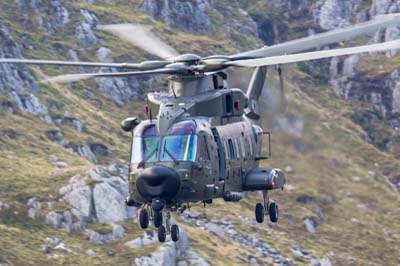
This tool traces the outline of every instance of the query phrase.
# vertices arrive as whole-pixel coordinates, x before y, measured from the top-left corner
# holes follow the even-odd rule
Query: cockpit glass
[[[161,137],[157,136],[155,125],[150,125],[144,126],[135,130],[132,145],[132,152],[131,163],[164,161],[195,161],[197,149],[197,137],[194,133],[196,129],[196,124],[192,121],[186,121],[175,124],[170,130],[168,136]]]
[[[192,134],[193,135],[185,135],[167,136],[162,139],[162,147],[163,147],[161,152],[160,161],[195,161],[196,156],[197,142],[197,136]]]

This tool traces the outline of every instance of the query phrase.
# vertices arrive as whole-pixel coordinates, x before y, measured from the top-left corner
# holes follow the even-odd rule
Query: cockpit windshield
[[[132,152],[131,163],[166,161],[195,161],[197,149],[197,135],[195,134],[196,127],[194,121],[186,121],[175,124],[169,131],[168,136],[161,137],[156,134],[155,125],[149,125],[136,129],[132,143]]]
[[[175,136],[167,136],[162,139],[162,152],[160,157],[160,161],[194,161],[196,156],[196,151],[197,135],[177,135]]]

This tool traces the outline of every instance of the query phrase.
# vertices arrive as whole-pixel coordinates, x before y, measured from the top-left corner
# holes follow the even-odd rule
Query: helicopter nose
[[[136,182],[136,186],[139,193],[142,197],[148,200],[157,197],[164,199],[171,199],[178,193],[180,186],[180,178],[178,174],[174,169],[164,166],[153,166],[146,169],[140,174],[137,177]]]

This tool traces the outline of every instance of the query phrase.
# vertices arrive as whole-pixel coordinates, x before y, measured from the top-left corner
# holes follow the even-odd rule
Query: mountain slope
[[[254,223],[254,204],[262,199],[257,193],[250,193],[239,203],[228,203],[218,200],[206,208],[194,205],[186,215],[175,217],[189,235],[190,250],[211,265],[259,264],[264,265],[397,265],[400,254],[400,216],[398,186],[400,170],[398,136],[395,129],[398,119],[393,98],[396,78],[387,78],[399,66],[398,56],[387,58],[381,55],[362,57],[357,65],[346,63],[345,59],[327,60],[285,68],[288,91],[289,110],[285,116],[265,116],[264,127],[273,129],[273,158],[263,164],[287,169],[288,183],[286,190],[271,195],[280,205],[280,222],[276,225]],[[143,235],[136,222],[129,218],[114,224],[123,226],[123,237],[106,244],[97,244],[90,230],[101,235],[113,234],[113,225],[97,223],[101,213],[90,213],[90,223],[84,225],[86,230],[56,229],[49,213],[62,215],[63,223],[68,223],[67,216],[77,210],[62,189],[78,180],[85,180],[79,189],[90,189],[94,207],[106,193],[96,197],[93,191],[108,184],[108,178],[124,177],[113,165],[126,166],[129,155],[129,136],[120,131],[119,122],[130,115],[144,118],[144,92],[165,88],[165,78],[155,77],[88,81],[66,86],[37,83],[48,75],[87,71],[91,69],[73,68],[30,67],[2,65],[0,69],[0,216],[0,265],[40,265],[45,263],[53,265],[138,265],[143,264],[148,254],[158,254],[158,242],[139,249],[129,248],[125,243]],[[97,29],[98,24],[137,22],[153,25],[157,34],[181,52],[192,52],[200,55],[233,53],[260,46],[263,41],[270,44],[303,36],[352,22],[356,14],[386,10],[381,2],[366,3],[360,0],[354,5],[347,5],[342,1],[272,1],[265,3],[258,1],[168,1],[168,6],[152,1],[60,1],[8,0],[0,2],[0,57],[25,57],[74,60],[137,61],[153,57]],[[175,250],[176,259],[189,265],[195,261],[185,252],[187,246],[163,250]],[[329,80],[337,81],[344,77],[348,79],[339,86],[330,86]],[[333,71],[344,67],[355,69],[355,74]],[[271,70],[269,79],[276,88],[276,74]],[[388,139],[393,145],[380,145],[379,138]],[[59,238],[67,249],[60,248],[55,238]],[[383,92],[378,90],[381,83],[388,87]],[[73,216],[73,224],[80,223],[79,217]],[[340,92],[344,86],[348,92],[343,96]],[[367,85],[367,93],[359,88]],[[94,178],[92,168],[100,176]],[[123,190],[123,185],[115,187]]]

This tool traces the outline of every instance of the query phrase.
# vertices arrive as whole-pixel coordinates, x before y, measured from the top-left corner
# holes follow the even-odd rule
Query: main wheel
[[[139,213],[139,217],[140,227],[143,229],[147,228],[149,224],[149,218],[148,213],[146,209],[141,209]]]
[[[264,207],[261,203],[257,203],[255,209],[255,213],[256,221],[259,223],[263,223],[264,219]]]
[[[164,241],[165,243],[166,237],[166,229],[164,225],[160,225],[158,228],[158,238],[159,242],[163,243]]]
[[[153,211],[153,222],[155,227],[158,228],[162,225],[163,221],[162,211]]]
[[[269,214],[271,222],[276,223],[278,220],[278,206],[275,202],[271,202],[269,206]]]
[[[179,229],[178,225],[175,224],[171,226],[171,238],[173,242],[177,242],[179,239]]]

